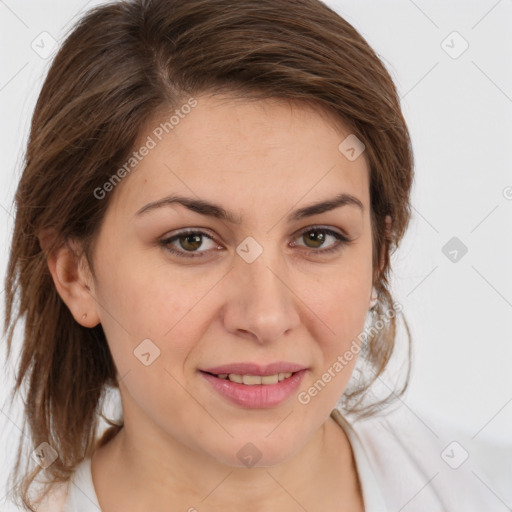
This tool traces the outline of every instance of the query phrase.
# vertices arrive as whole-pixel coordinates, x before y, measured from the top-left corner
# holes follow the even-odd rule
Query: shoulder
[[[462,429],[439,418],[414,410],[404,404],[388,413],[357,421],[351,421],[351,426],[358,436],[375,472],[388,496],[399,508],[409,501],[411,509],[422,510],[419,502],[431,503],[430,510],[436,510],[436,502],[440,510],[485,510],[489,512],[508,510],[504,504],[512,500],[510,483],[512,479],[512,444],[493,447]]]

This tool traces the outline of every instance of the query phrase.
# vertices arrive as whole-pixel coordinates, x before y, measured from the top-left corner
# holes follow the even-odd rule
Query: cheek
[[[183,381],[182,369],[189,353],[200,334],[196,333],[195,323],[189,320],[197,294],[193,292],[183,293],[183,285],[177,272],[170,280],[168,268],[155,269],[150,266],[120,258],[115,266],[98,269],[98,282],[101,278],[101,287],[97,288],[98,301],[105,305],[101,320],[120,379],[128,393],[124,400],[135,401],[149,416],[159,409],[165,421],[169,421],[173,408],[187,408],[187,397],[179,383]],[[173,396],[172,405],[161,398]],[[133,406],[125,403],[128,410]],[[137,267],[137,272],[129,271]]]
[[[333,399],[338,399],[344,391],[355,365],[360,351],[361,341],[361,334],[364,330],[367,313],[367,293],[349,288],[347,282],[347,287],[341,286],[324,300],[323,307],[319,306],[319,316],[323,322],[316,321],[317,331],[315,338],[319,363],[316,369],[315,380],[320,378],[322,382],[326,384],[326,389],[318,403],[330,404]],[[324,325],[328,325],[328,330]]]
[[[372,283],[371,243],[364,243],[353,249],[351,247],[338,262],[324,269],[314,278],[304,279],[304,286],[299,288],[298,295],[304,297],[304,301],[314,316],[312,320],[312,325],[316,326],[315,338],[332,347],[333,350],[338,350],[348,343],[363,330],[369,306],[369,299]]]
[[[113,256],[108,265],[109,258],[97,259],[103,263],[97,267],[98,286],[96,292],[101,314],[101,322],[111,348],[112,354],[121,375],[134,367],[138,369],[140,363],[135,357],[134,351],[138,351],[141,343],[149,339],[156,347],[151,350],[160,355],[156,360],[168,369],[181,367],[187,355],[201,336],[201,318],[205,316],[205,297],[215,284],[215,279],[205,276],[204,270],[195,276],[189,270],[185,273],[165,262],[152,263],[142,251],[139,255],[112,251]],[[151,349],[152,345],[146,341],[146,345]]]
[[[305,407],[304,412],[313,423],[318,415],[330,410],[343,394],[351,377],[360,352],[361,342],[368,310],[368,293],[372,280],[363,273],[345,274],[341,272],[337,275],[340,279],[339,284],[327,286],[324,291],[309,307],[316,313],[311,322],[313,330],[312,335],[315,341],[315,364],[313,374],[306,380],[297,397],[297,402]]]

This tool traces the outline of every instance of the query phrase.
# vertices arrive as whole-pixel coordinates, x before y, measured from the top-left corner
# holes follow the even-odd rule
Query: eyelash
[[[193,258],[202,257],[209,251],[192,252],[188,252],[174,249],[169,245],[180,238],[189,235],[202,235],[213,241],[215,240],[204,231],[188,229],[170,237],[162,240],[158,243],[172,254],[186,258]],[[299,235],[299,237],[307,233],[317,231],[335,237],[339,242],[332,247],[325,249],[309,249],[312,253],[326,254],[340,251],[344,246],[350,244],[352,240],[337,232],[320,226],[312,226],[302,231]]]

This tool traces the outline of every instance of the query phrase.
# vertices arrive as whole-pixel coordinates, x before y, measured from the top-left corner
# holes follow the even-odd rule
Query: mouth
[[[222,380],[228,380],[232,382],[249,386],[260,385],[269,385],[276,384],[290,378],[295,372],[286,372],[260,376],[258,375],[253,375],[229,373],[215,374],[207,372],[203,372]]]
[[[252,364],[241,363],[229,365],[199,371],[214,390],[230,403],[249,408],[269,408],[280,404],[290,397],[300,384],[307,370],[303,365],[284,363],[275,363],[264,367]]]

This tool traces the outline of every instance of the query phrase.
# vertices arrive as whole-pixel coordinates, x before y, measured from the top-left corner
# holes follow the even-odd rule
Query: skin
[[[232,404],[212,389],[197,370],[233,362],[295,362],[309,367],[298,392],[307,390],[348,348],[363,328],[370,301],[373,274],[368,165],[364,155],[350,162],[337,148],[349,133],[324,114],[305,105],[272,100],[254,101],[198,95],[198,106],[174,128],[115,189],[94,248],[94,274],[64,246],[48,260],[59,293],[78,322],[90,328],[101,322],[117,368],[125,425],[119,434],[92,456],[92,476],[103,512],[146,510],[160,511],[179,510],[188,511],[240,510],[240,503],[248,512],[337,510],[362,511],[363,504],[350,442],[330,414],[346,386],[356,362],[354,357],[308,405],[299,404],[296,393],[279,405],[265,409],[249,409]],[[167,205],[136,216],[137,210],[172,193],[211,201],[244,218],[240,226],[191,211],[179,204]],[[342,192],[358,197],[364,208],[348,205],[290,223],[285,218],[293,210],[334,197]],[[203,257],[189,258],[172,255],[160,242],[188,227],[210,234],[194,247],[183,238],[167,244],[177,250],[203,253]],[[309,241],[307,235],[315,224],[346,235],[353,241],[324,256],[319,251],[340,243],[330,234],[323,243]],[[160,349],[160,356],[147,367],[133,355],[137,346],[148,337]],[[264,251],[253,263],[247,263],[235,250],[247,236],[253,237]],[[262,457],[253,468],[245,467],[236,454],[248,441],[257,447]],[[141,133],[141,143],[166,116],[152,119]]]

